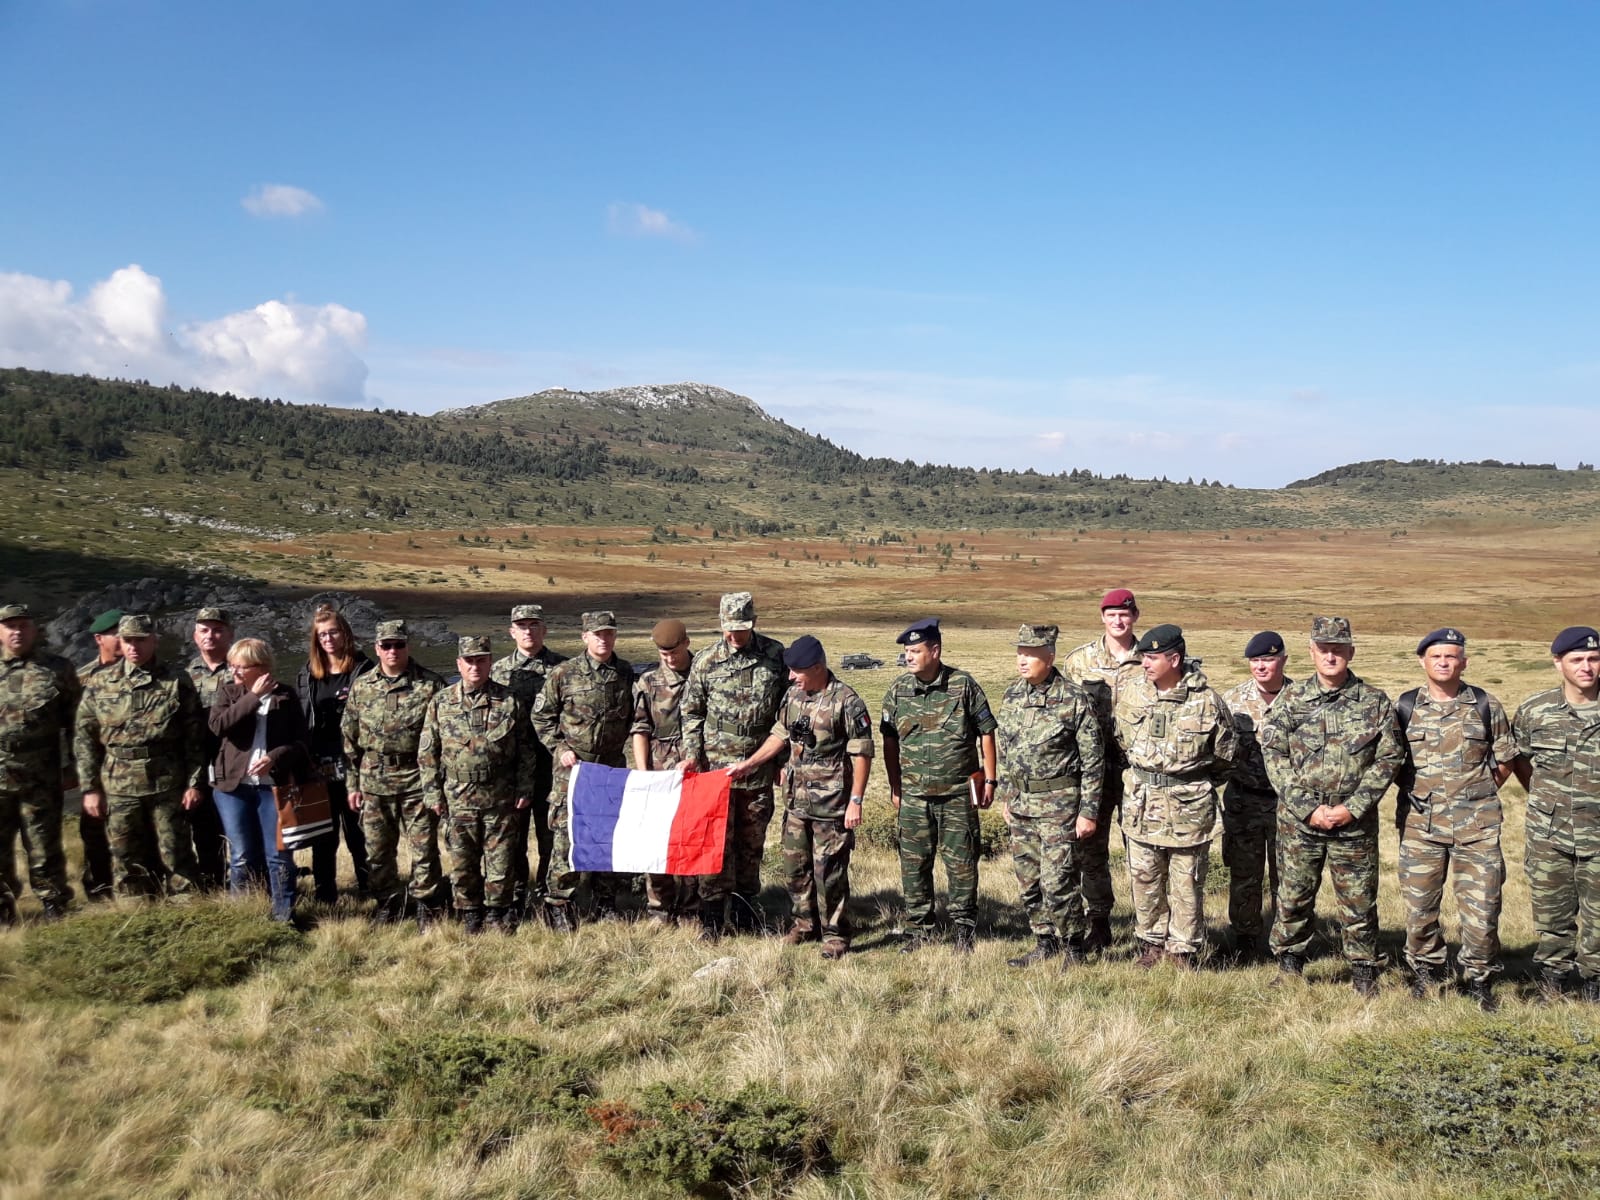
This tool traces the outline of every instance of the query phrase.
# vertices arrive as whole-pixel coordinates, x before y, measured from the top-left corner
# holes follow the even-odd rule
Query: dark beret
[[[795,640],[783,653],[783,660],[786,667],[796,670],[808,669],[824,660],[824,648],[818,639],[810,635],[803,635]]]
[[[98,635],[115,633],[123,614],[121,609],[112,609],[102,613],[90,624],[88,632],[93,635]]]
[[[1273,631],[1263,631],[1254,635],[1245,646],[1243,656],[1248,659],[1281,655],[1285,653],[1283,640],[1279,634]]]
[[[895,639],[898,645],[915,645],[928,643],[937,644],[942,641],[938,618],[929,617],[912,623]]]
[[[1444,644],[1466,648],[1466,638],[1461,632],[1453,628],[1442,628],[1431,631],[1420,640],[1416,649],[1416,655],[1421,656],[1431,646],[1437,644]]]
[[[1570,627],[1561,631],[1552,642],[1551,651],[1553,656],[1560,657],[1572,651],[1600,649],[1600,633],[1589,627]]]
[[[1170,624],[1163,624],[1150,629],[1139,639],[1135,646],[1135,651],[1139,653],[1156,653],[1184,652],[1185,647],[1183,633],[1180,627]]]

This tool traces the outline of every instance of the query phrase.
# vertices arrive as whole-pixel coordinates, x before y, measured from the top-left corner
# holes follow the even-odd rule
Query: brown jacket
[[[208,719],[210,729],[221,741],[215,764],[214,789],[231,792],[242,785],[246,777],[255,737],[256,720],[260,697],[230,679],[220,683]],[[275,783],[303,783],[314,776],[308,749],[306,721],[293,688],[280,682],[271,693],[273,706],[267,717],[266,749]]]

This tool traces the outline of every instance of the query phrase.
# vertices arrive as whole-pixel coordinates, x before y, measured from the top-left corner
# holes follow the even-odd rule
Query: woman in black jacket
[[[368,894],[368,858],[359,813],[349,807],[345,781],[346,772],[341,727],[350,688],[356,678],[374,665],[358,648],[350,624],[338,610],[323,605],[312,616],[308,660],[298,674],[296,688],[307,725],[310,751],[327,784],[334,822],[333,830],[312,842],[312,869],[316,900],[332,905],[337,899],[337,854],[341,827],[352,859],[358,894]]]

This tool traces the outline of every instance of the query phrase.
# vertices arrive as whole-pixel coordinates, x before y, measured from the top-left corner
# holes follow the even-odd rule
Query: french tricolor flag
[[[728,817],[730,781],[726,771],[695,773],[631,770],[580,761],[571,772],[568,794],[573,870],[684,875],[714,875],[721,872]]]

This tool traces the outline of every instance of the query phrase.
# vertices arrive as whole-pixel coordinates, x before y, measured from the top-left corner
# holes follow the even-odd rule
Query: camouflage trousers
[[[819,932],[824,939],[840,938],[849,941],[850,931],[846,911],[850,893],[848,871],[855,838],[853,831],[845,829],[843,819],[809,817],[791,808],[785,811],[782,829],[782,852],[785,887],[789,894],[795,930]]]
[[[571,903],[585,885],[596,904],[603,907],[616,905],[619,896],[631,889],[630,876],[612,872],[577,871],[573,868],[568,793],[571,771],[558,764],[555,768],[547,808],[551,847],[543,890],[544,898],[549,902],[558,905]],[[621,766],[621,762],[603,765]]]
[[[722,869],[719,874],[700,877],[698,888],[702,912],[713,916],[735,894],[753,906],[760,893],[760,869],[765,849],[766,834],[774,812],[774,795],[771,784],[759,789],[734,788],[730,790],[729,816]]]
[[[944,863],[949,894],[948,907],[951,921],[958,926],[975,927],[978,884],[979,834],[978,810],[974,808],[966,791],[944,797],[904,796],[897,816],[897,827],[902,884],[906,908],[906,925],[913,930],[931,932],[935,926],[934,862],[936,852]]]
[[[1082,844],[1075,835],[1075,816],[1054,815],[1034,817],[1012,814],[1009,823],[1012,855],[1022,903],[1032,931],[1037,937],[1053,936],[1080,944],[1088,932],[1081,893],[1082,877]]]
[[[1276,857],[1276,814],[1253,812],[1232,816],[1225,810],[1222,822],[1221,857],[1229,872],[1229,893],[1228,916],[1237,943],[1258,944],[1264,931],[1262,911],[1264,899],[1270,902],[1278,890],[1279,873]],[[1270,890],[1264,893],[1264,880],[1270,881]],[[1230,791],[1228,803],[1234,803],[1235,792]]]
[[[164,890],[174,894],[198,890],[198,870],[193,850],[192,831],[179,792],[138,797],[106,795],[107,827],[116,874],[116,888],[119,895],[148,896],[162,894],[163,882],[148,866],[158,855],[168,871]]]
[[[402,836],[407,844],[410,867],[409,894],[418,904],[431,906],[439,900],[442,887],[442,872],[438,841],[439,817],[424,804],[421,792],[396,795],[381,795],[364,792],[361,814],[369,861],[369,887],[378,905],[393,904],[405,893],[398,868],[398,849]]]
[[[511,849],[515,823],[515,809],[509,807],[452,810],[442,822],[451,859],[450,876],[456,909],[510,907],[514,886],[511,876]]]
[[[670,917],[688,916],[698,909],[698,878],[691,876],[679,876],[664,874],[647,874],[645,888],[647,911],[651,916]]]
[[[40,901],[65,906],[71,901],[73,892],[67,881],[62,836],[63,805],[60,790],[51,788],[40,788],[22,792],[0,791],[0,899],[16,897],[22,885],[15,872],[15,844],[20,834],[29,865],[29,884]]]
[[[1530,837],[1526,844],[1525,864],[1538,943],[1534,958],[1544,972],[1566,974],[1575,964],[1585,980],[1600,979],[1600,857],[1580,857],[1554,846],[1544,839]]]
[[[1082,868],[1081,892],[1084,914],[1090,918],[1109,918],[1115,901],[1110,861],[1110,839],[1122,801],[1123,787],[1120,769],[1108,762],[1103,783],[1102,802],[1096,832],[1083,840],[1080,849]]]
[[[1269,943],[1274,956],[1290,953],[1304,957],[1309,953],[1314,934],[1316,897],[1325,868],[1333,888],[1344,957],[1351,965],[1379,967],[1377,905],[1379,856],[1376,832],[1353,838],[1335,838],[1307,832],[1280,818],[1277,833],[1279,879],[1275,916]]]
[[[1466,981],[1487,980],[1499,971],[1499,925],[1505,869],[1499,835],[1467,845],[1453,845],[1431,841],[1414,824],[1403,831],[1399,851],[1399,880],[1406,921],[1406,962],[1415,972],[1444,970],[1448,955],[1440,921],[1440,905],[1448,871],[1452,876],[1462,944],[1459,960]]]
[[[80,810],[78,821],[78,831],[83,850],[84,862],[81,880],[86,896],[91,899],[105,899],[114,895],[114,873],[105,817],[92,817]]]
[[[535,772],[534,794],[529,808],[517,811],[518,822],[514,837],[513,868],[515,888],[519,901],[542,897],[546,890],[553,847],[553,838],[550,822],[550,795],[552,784],[552,770],[550,754],[541,747],[538,751],[539,762]],[[537,856],[531,862],[529,852],[530,832]],[[562,795],[565,796],[565,780]]]
[[[1137,940],[1159,947],[1173,954],[1197,954],[1203,949],[1205,937],[1203,891],[1209,863],[1209,843],[1191,847],[1173,847],[1154,845],[1129,838],[1126,845]]]

